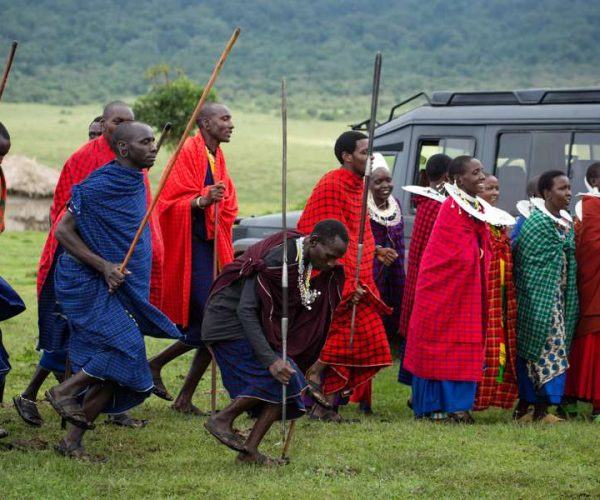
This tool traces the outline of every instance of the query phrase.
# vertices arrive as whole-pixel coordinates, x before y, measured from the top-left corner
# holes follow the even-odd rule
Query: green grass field
[[[39,437],[51,445],[46,451],[8,451],[0,446],[0,498],[295,498],[368,498],[440,497],[547,498],[600,496],[600,427],[579,420],[551,428],[534,425],[522,427],[512,423],[509,412],[491,411],[476,415],[477,425],[468,427],[441,426],[414,421],[406,405],[408,390],[395,382],[397,367],[385,370],[375,379],[375,415],[347,425],[320,424],[304,420],[299,422],[292,447],[292,465],[268,470],[233,465],[234,453],[219,444],[203,430],[201,418],[181,416],[169,409],[168,403],[153,397],[132,414],[152,421],[147,428],[135,431],[100,425],[86,437],[89,450],[109,456],[109,464],[96,466],[60,458],[51,448],[61,435],[58,418],[46,402],[40,405],[46,423],[40,430],[26,426],[17,416],[9,399],[25,387],[38,361],[35,289],[36,269],[45,233],[6,233],[0,236],[0,274],[16,288],[29,306],[25,313],[2,324],[5,344],[12,357],[13,371],[9,374],[4,405],[0,410],[0,426],[10,431],[9,439]],[[229,167],[239,188],[241,212],[246,214],[278,210],[280,131],[277,117],[239,113],[234,116],[237,127],[231,144],[225,146]],[[99,110],[95,105],[72,108],[2,103],[0,117],[11,130],[14,152],[28,155],[57,168],[85,138],[87,124]],[[344,124],[294,121],[290,122],[290,204],[301,204],[318,177],[334,164],[331,145]],[[163,376],[172,393],[179,389],[190,359],[190,354],[168,366]],[[263,452],[278,454],[279,427],[266,436]],[[195,404],[207,408],[209,382],[203,380]],[[150,355],[165,347],[166,341],[148,340]],[[355,407],[344,408],[343,415],[355,418]],[[226,404],[226,394],[219,393],[219,406]],[[164,165],[167,155],[162,153],[160,165]]]
[[[395,367],[383,371],[375,380],[375,417],[363,417],[360,423],[340,425],[315,423],[305,419],[298,424],[291,453],[292,464],[284,468],[266,470],[233,465],[234,453],[219,444],[203,430],[201,418],[181,416],[170,410],[167,403],[154,397],[133,411],[133,415],[151,420],[147,428],[135,431],[101,425],[87,436],[89,450],[108,455],[110,462],[105,465],[88,465],[60,457],[50,448],[44,451],[6,451],[0,445],[0,481],[2,498],[169,498],[181,497],[238,498],[343,498],[466,497],[522,498],[599,497],[600,493],[599,455],[600,427],[581,421],[565,423],[552,428],[535,425],[521,427],[512,423],[508,412],[490,411],[476,415],[477,425],[467,427],[444,426],[414,421],[406,405],[407,389],[395,383]],[[40,430],[26,426],[16,414],[9,399],[25,387],[38,359],[35,349],[36,337],[35,273],[44,233],[4,233],[0,238],[0,272],[21,294],[29,307],[25,313],[2,324],[6,346],[11,355],[13,369],[8,378],[5,404],[0,410],[0,425],[12,433],[6,440],[38,437],[53,445],[60,438],[59,419],[46,402],[40,405],[46,423]],[[164,374],[167,386],[173,391],[178,390],[190,359],[189,355],[168,366]],[[274,455],[278,452],[279,426],[266,437],[263,451]],[[208,380],[203,380],[196,397],[196,405],[208,407]],[[148,340],[148,351],[153,354],[166,345],[166,341]],[[355,417],[355,407],[343,409],[344,416]],[[226,395],[220,392],[219,405],[225,405]],[[240,422],[242,428],[250,422]]]
[[[280,210],[281,128],[280,118],[272,115],[237,112],[232,105],[232,111],[235,127],[231,142],[223,145],[228,168],[237,188],[241,215],[257,215]],[[87,128],[90,121],[101,112],[101,106],[92,105],[65,107],[38,104],[2,103],[0,110],[0,120],[8,127],[12,140],[12,153],[32,157],[49,166],[60,169],[65,161],[87,138]],[[333,144],[338,135],[348,128],[345,123],[290,119],[288,125],[288,199],[290,208],[302,206],[314,185],[323,173],[337,165],[333,152]],[[150,176],[155,185],[172,151],[163,150]]]

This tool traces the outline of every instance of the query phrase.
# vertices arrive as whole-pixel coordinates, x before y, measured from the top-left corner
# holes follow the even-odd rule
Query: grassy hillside
[[[223,97],[248,110],[274,110],[279,79],[288,76],[290,92],[303,96],[293,113],[330,119],[366,114],[368,99],[356,100],[356,96],[368,96],[374,52],[381,49],[384,57],[382,92],[384,108],[415,91],[448,88],[473,89],[539,86],[596,85],[599,79],[596,33],[600,15],[597,1],[579,0],[453,0],[372,0],[366,3],[358,0],[307,0],[303,2],[188,0],[101,0],[88,7],[75,0],[37,0],[33,2],[0,1],[2,20],[0,47],[7,49],[12,38],[21,41],[12,78],[5,97],[9,100],[66,103],[105,101],[120,95],[139,95],[148,89],[143,75],[147,67],[161,62],[185,70],[194,80],[205,82],[216,59],[235,26],[242,27],[242,34],[217,85]]]
[[[241,215],[262,214],[279,210],[280,195],[281,141],[281,124],[279,118],[271,115],[238,111],[234,106],[232,110],[235,127],[231,142],[223,146],[229,170],[237,187]],[[59,169],[70,154],[78,148],[87,138],[87,127],[92,118],[101,112],[101,105],[87,105],[65,107],[39,104],[1,103],[0,108],[0,120],[5,123],[11,133],[13,154],[22,154],[37,158],[40,162]],[[347,128],[343,122],[326,122],[313,119],[291,119],[288,124],[288,198],[290,208],[301,206],[320,176],[337,163],[333,153],[333,145],[337,136]],[[151,172],[151,177],[156,184],[171,152],[165,149],[161,152],[156,166]],[[291,97],[289,107],[298,106],[298,97]]]
[[[268,470],[234,466],[234,453],[219,444],[203,430],[201,418],[182,416],[171,411],[166,402],[153,397],[132,412],[135,416],[151,420],[147,428],[135,431],[99,425],[88,437],[89,450],[109,456],[108,465],[87,465],[59,457],[50,447],[60,438],[59,419],[47,403],[39,405],[46,424],[37,430],[21,422],[9,400],[25,387],[38,359],[34,348],[36,340],[35,270],[45,235],[40,233],[12,233],[0,235],[0,272],[26,300],[28,311],[2,324],[5,343],[14,369],[8,376],[5,406],[0,408],[0,425],[12,434],[4,440],[41,438],[51,446],[43,451],[8,451],[0,445],[0,496],[7,499],[148,498],[259,498],[380,499],[421,497],[436,498],[593,498],[600,496],[600,477],[598,473],[600,438],[597,426],[581,421],[550,427],[535,425],[522,427],[512,423],[509,411],[489,411],[476,415],[476,426],[445,426],[414,421],[406,405],[407,389],[396,383],[397,366],[384,370],[374,381],[374,417],[362,417],[361,422],[341,425],[299,421],[291,449],[292,464],[283,469]],[[167,386],[174,392],[180,387],[190,359],[188,355],[168,366],[164,373]],[[266,437],[264,452],[277,455],[280,432],[278,426]],[[209,380],[203,380],[194,402],[205,409],[209,404]],[[154,353],[166,345],[166,341],[148,340],[148,353]],[[354,407],[343,410],[345,417],[357,417]],[[222,408],[227,398],[221,391],[218,404]],[[251,424],[246,419],[238,424],[243,429]]]

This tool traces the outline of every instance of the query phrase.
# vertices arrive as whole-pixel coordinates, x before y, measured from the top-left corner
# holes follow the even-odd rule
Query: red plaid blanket
[[[408,332],[408,328],[413,307],[415,293],[418,273],[421,260],[441,206],[441,202],[422,196],[416,196],[414,200],[417,210],[414,222],[409,250],[407,268],[406,281],[402,303],[399,328],[399,333],[402,337],[406,337]]]
[[[327,372],[323,388],[326,393],[349,390],[371,379],[381,367],[391,365],[391,356],[381,314],[390,314],[391,310],[380,300],[378,292],[373,280],[373,263],[375,256],[375,245],[368,218],[365,221],[365,233],[360,273],[360,281],[362,286],[367,289],[366,297],[357,308],[353,350],[349,349],[351,308],[347,303],[356,289],[355,275],[356,271],[363,179],[346,170],[339,168],[327,173],[317,184],[307,202],[298,224],[299,231],[309,234],[316,223],[324,219],[331,218],[339,220],[345,224],[348,230],[350,242],[347,253],[339,262],[343,264],[346,277],[342,301],[335,311],[326,342],[319,359],[332,366]]]
[[[492,253],[488,278],[488,296],[489,300],[488,319],[485,342],[485,367],[481,381],[478,386],[474,410],[482,410],[494,406],[507,409],[512,408],[518,395],[518,390],[516,376],[516,316],[517,312],[516,293],[513,278],[513,267],[511,251],[511,243],[504,229],[490,228]],[[501,347],[504,343],[506,353],[501,382],[498,377],[501,370]],[[504,275],[502,280],[502,270]]]
[[[420,378],[438,380],[481,381],[484,349],[484,335],[487,312],[487,275],[491,254],[489,231],[486,224],[473,218],[457,206],[452,198],[448,198],[442,205],[423,256],[418,276],[413,310],[410,322],[405,361],[406,369]]]

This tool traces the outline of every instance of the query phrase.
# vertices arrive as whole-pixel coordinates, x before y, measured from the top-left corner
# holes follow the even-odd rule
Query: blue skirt
[[[208,241],[197,238],[192,238],[192,266],[189,309],[189,320],[187,328],[180,328],[180,331],[184,334],[184,338],[181,340],[184,344],[198,348],[204,346],[201,337],[201,329],[204,309],[209,295],[209,291],[213,281],[213,258],[214,248],[213,241]]]
[[[249,341],[245,339],[214,343],[211,347],[221,371],[223,383],[232,399],[244,397],[256,399],[266,403],[282,404],[282,386],[258,360]],[[305,406],[302,400],[301,392],[306,386],[306,382],[300,370],[294,361],[288,357],[289,361],[296,373],[291,379],[287,387],[287,418],[294,419],[301,417],[305,412]],[[257,415],[261,411],[263,404],[259,404],[253,408],[252,414]]]
[[[519,399],[531,403],[544,403],[554,405],[560,404],[564,393],[566,378],[566,371],[554,378],[542,386],[539,391],[536,391],[534,386],[528,375],[527,361],[517,355],[517,379],[518,383]]]
[[[477,382],[428,380],[412,375],[412,394],[413,398],[412,403],[415,416],[421,416],[435,412],[447,412],[451,413],[471,410],[474,404],[477,386]]]
[[[43,351],[39,361],[39,366],[51,372],[64,373],[65,369],[67,352],[62,350],[58,350],[56,351]]]
[[[59,351],[65,351],[68,345],[69,335],[68,323],[57,300],[55,292],[55,269],[59,256],[64,252],[60,246],[56,252],[49,272],[40,292],[38,303],[38,332],[39,330],[38,349],[50,352]]]
[[[0,277],[0,321],[14,317],[25,310],[25,305],[20,297],[17,293],[4,279]],[[11,367],[8,353],[3,345],[2,338],[2,333],[0,329],[0,386],[4,385],[6,374],[10,371]]]
[[[398,355],[399,355],[399,365],[400,363],[398,378],[398,382],[399,382],[405,385],[411,386],[413,377],[411,373],[404,368],[403,365],[404,360],[407,341],[405,337],[401,337],[400,339]]]

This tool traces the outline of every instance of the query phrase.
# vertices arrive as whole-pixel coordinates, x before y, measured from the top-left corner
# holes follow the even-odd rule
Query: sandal
[[[105,424],[109,424],[136,429],[143,428],[148,424],[148,420],[134,418],[125,413],[120,413],[118,414],[109,414],[105,420]]]
[[[476,423],[469,411],[461,411],[459,412],[449,412],[447,415],[447,421],[451,423],[466,424],[470,425]]]
[[[220,442],[231,449],[239,452],[246,453],[245,444],[240,435],[235,433],[236,432],[222,431],[218,430],[213,419],[209,418],[204,424],[205,429]]]
[[[156,396],[164,400],[169,401],[173,401],[174,397],[169,393],[160,376],[153,376],[152,379],[154,386],[151,392]]]
[[[94,463],[104,463],[108,462],[108,458],[101,456],[92,454],[88,452],[79,444],[69,447],[64,440],[62,440],[55,446],[55,450],[60,454],[66,457],[70,458],[74,458],[85,462]]]
[[[257,465],[269,467],[275,466],[286,465],[290,464],[290,459],[286,457],[275,458],[269,457],[260,453],[256,453],[255,455],[243,454],[242,456],[238,455],[235,460],[235,463],[239,465]]]
[[[73,425],[82,429],[91,430],[95,428],[95,424],[88,421],[82,408],[76,398],[65,398],[61,400],[56,400],[51,389],[45,392],[46,399],[48,400],[53,408],[59,415],[62,418]]]
[[[322,391],[321,386],[317,383],[308,379],[306,381],[307,384],[306,389],[306,394],[314,400],[318,404],[323,407],[327,409],[331,409],[333,408],[332,404],[328,401]]]
[[[16,411],[25,423],[35,427],[40,427],[43,423],[43,419],[40,414],[35,401],[30,400],[21,395],[13,397],[13,401]]]

